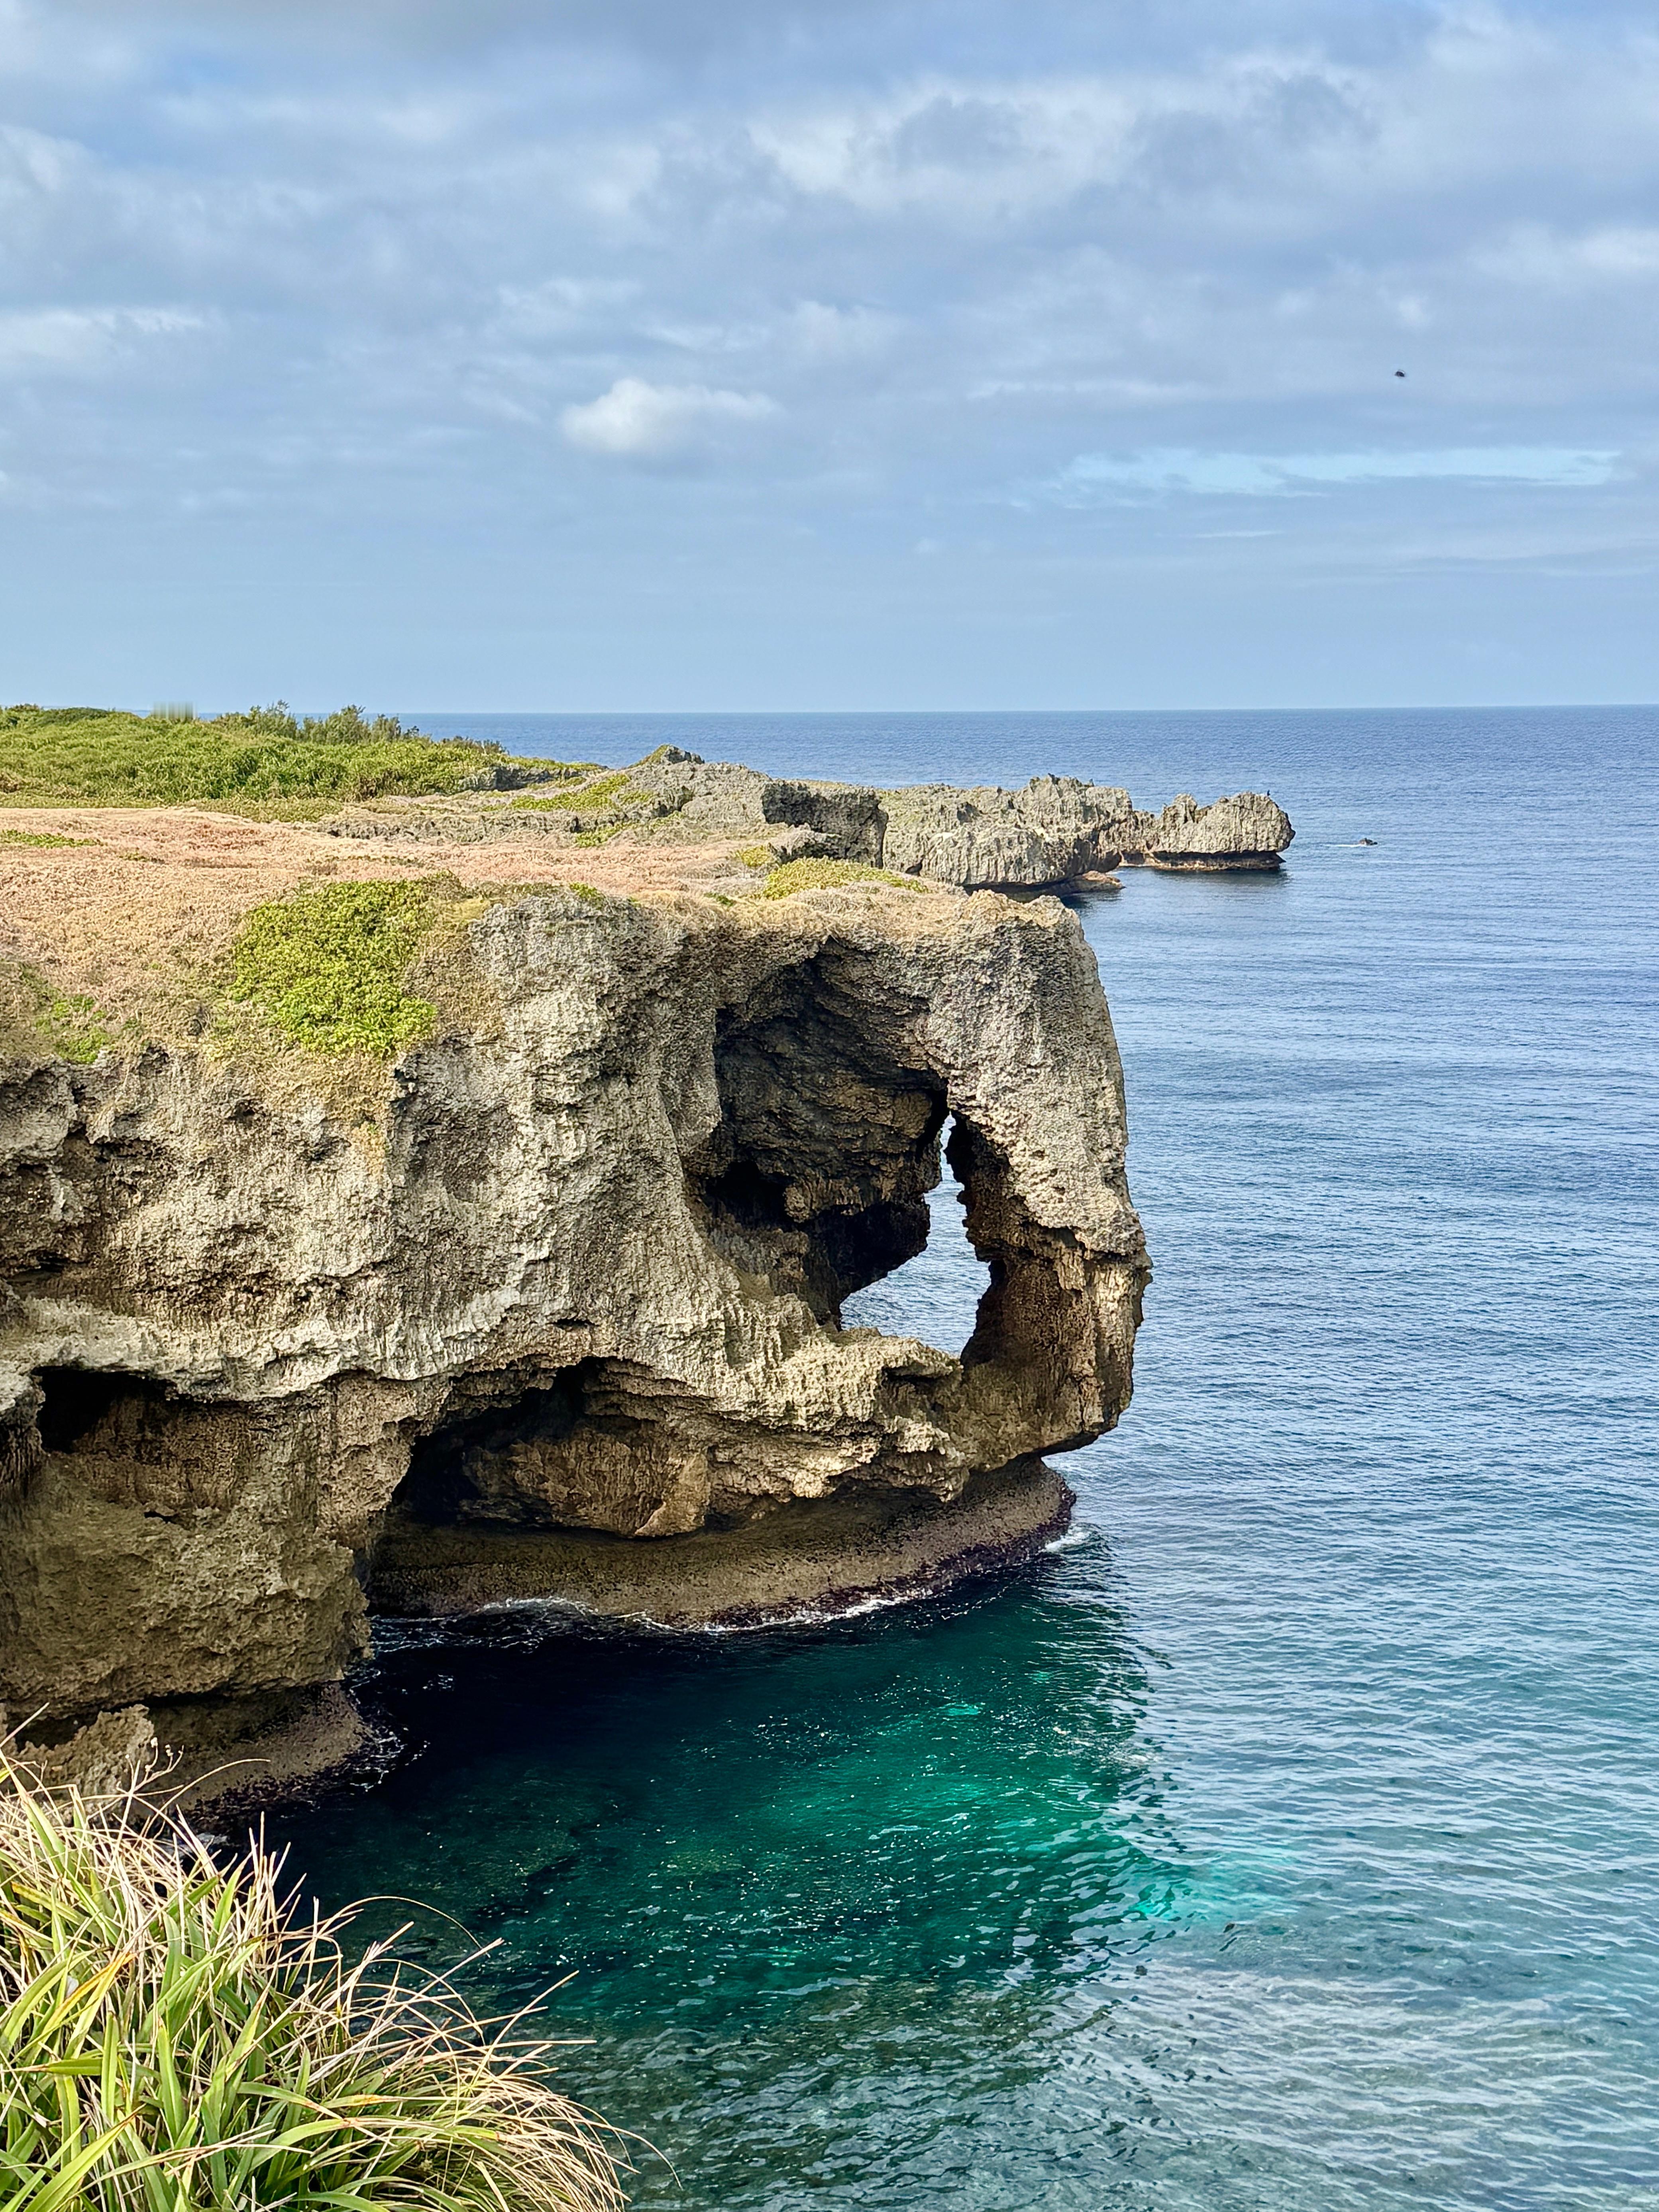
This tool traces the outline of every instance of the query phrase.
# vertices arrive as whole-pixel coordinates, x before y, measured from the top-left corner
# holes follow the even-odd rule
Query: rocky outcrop
[[[1268,795],[1246,793],[1224,798],[1206,807],[1187,794],[1181,794],[1152,819],[1139,848],[1124,849],[1121,860],[1130,865],[1140,860],[1157,867],[1199,871],[1274,869],[1295,835],[1288,817]]]
[[[583,887],[483,902],[461,944],[469,1013],[397,1058],[375,1099],[178,1043],[105,1052],[93,1066],[15,1054],[0,1098],[0,1700],[63,1726],[142,1705],[165,1741],[223,1753],[227,1711],[271,1740],[343,1742],[336,1681],[363,1648],[379,1573],[384,1602],[436,1612],[493,1591],[688,1620],[928,1577],[1036,1541],[1064,1510],[1064,1489],[1035,1462],[1099,1435],[1127,1403],[1146,1255],[1124,1180],[1121,1079],[1108,1012],[1078,923],[1059,903],[880,889],[727,905],[690,894],[611,898]],[[991,1283],[963,1356],[841,1325],[842,1300],[921,1248],[944,1132]]]
[[[884,793],[882,858],[885,866],[966,886],[1039,886],[1076,879],[1125,865],[1147,864],[1165,868],[1274,869],[1294,834],[1288,818],[1272,799],[1255,793],[1239,794],[1203,807],[1184,793],[1156,816],[1134,810],[1127,790],[1045,775],[1017,790],[926,786]]]
[[[1024,787],[921,786],[887,790],[771,778],[668,748],[626,772],[637,822],[647,836],[693,842],[714,835],[752,835],[767,842],[779,860],[799,854],[866,861],[967,889],[1039,887],[1070,882],[1126,864],[1203,870],[1276,868],[1295,834],[1288,817],[1269,796],[1246,792],[1204,805],[1183,793],[1157,814],[1135,810],[1127,790],[1056,775],[1035,776]]]
[[[1050,776],[1034,779],[1021,790],[923,786],[886,794],[884,859],[895,868],[967,886],[1035,886],[1062,882],[1114,866],[1141,842],[1141,823],[1125,790],[1085,784],[1075,779]]]
[[[636,841],[694,845],[717,840],[747,840],[773,862],[805,856],[867,862],[963,888],[1030,888],[1060,884],[1127,864],[1200,871],[1276,869],[1294,834],[1288,817],[1268,796],[1243,793],[1203,806],[1184,793],[1157,814],[1136,811],[1126,790],[1048,775],[1017,789],[926,785],[892,790],[779,778],[667,746],[624,771],[600,771],[550,802],[542,798],[481,809],[465,801],[382,802],[349,810],[326,826],[337,836],[378,840],[428,838],[438,832],[459,841],[535,842],[551,837],[592,843],[628,830]]]

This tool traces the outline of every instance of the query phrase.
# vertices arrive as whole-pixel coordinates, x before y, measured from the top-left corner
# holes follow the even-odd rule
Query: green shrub
[[[765,845],[756,845],[740,850],[735,856],[738,862],[745,867],[757,870],[769,868],[774,864],[775,856],[771,848]]]
[[[278,1890],[280,1864],[258,1846],[224,1869],[179,1816],[141,1814],[132,1799],[88,1802],[31,1788],[0,1753],[0,2200],[12,2212],[620,2212],[623,2199],[603,2130],[551,2087],[544,2066],[553,2046],[479,2020],[450,1984],[396,1962],[380,1944],[349,1965],[343,1945],[354,1916],[314,1917]]]
[[[238,811],[317,816],[345,801],[447,793],[508,761],[501,747],[458,738],[434,739],[386,716],[365,717],[356,707],[302,720],[279,702],[204,721],[99,709],[0,708],[0,805],[66,803],[137,806],[198,803]]]
[[[927,888],[916,879],[887,872],[866,863],[842,860],[806,859],[785,863],[771,871],[763,889],[763,896],[779,899],[813,889],[835,889],[866,884],[881,884],[921,892]]]
[[[430,884],[368,881],[343,883],[307,890],[257,908],[248,915],[233,948],[232,997],[258,1007],[290,1041],[324,1053],[363,1051],[384,1056],[427,1034],[436,1015],[433,1003],[403,989],[408,966],[438,917]]]
[[[606,903],[605,895],[595,887],[582,882],[572,881],[568,887],[580,901],[587,904],[601,907]]]

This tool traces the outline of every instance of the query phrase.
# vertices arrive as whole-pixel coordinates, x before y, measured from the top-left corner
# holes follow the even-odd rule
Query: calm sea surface
[[[1139,804],[1265,786],[1299,832],[1280,878],[1126,878],[1122,896],[1077,902],[1109,992],[1128,1076],[1132,1182],[1155,1256],[1133,1404],[1116,1433],[1063,1464],[1081,1494],[1075,1540],[1032,1571],[935,1602],[795,1632],[640,1641],[498,1618],[441,1644],[388,1640],[371,1692],[409,1749],[383,1786],[286,1820],[295,1861],[331,1903],[368,1890],[427,1899],[500,1948],[471,1978],[480,2001],[520,2000],[564,1974],[555,2017],[593,2045],[569,2054],[567,2085],[665,2154],[639,2154],[635,2202],[708,2212],[950,2208],[955,2212],[1654,2207],[1659,2193],[1659,1477],[1656,1476],[1659,711],[1164,716],[421,718],[533,750],[621,762],[666,738],[763,766],[880,780],[1016,781],[1052,769],[1128,784]],[[959,1344],[981,1281],[947,1188],[928,1252],[863,1299],[863,1316]],[[447,1958],[459,1939],[428,1921],[418,1942]]]

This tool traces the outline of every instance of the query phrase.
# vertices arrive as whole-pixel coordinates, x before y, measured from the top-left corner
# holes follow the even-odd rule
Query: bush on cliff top
[[[344,802],[380,797],[447,794],[508,761],[501,747],[456,738],[434,739],[387,716],[368,717],[351,706],[327,716],[301,719],[279,702],[203,722],[165,710],[149,717],[104,709],[0,708],[0,805],[67,804],[136,806],[198,803],[232,811],[295,818],[318,816]]]
[[[257,908],[248,915],[233,948],[230,996],[258,1007],[289,1041],[327,1054],[363,1051],[384,1056],[427,1034],[436,1014],[431,1001],[404,991],[404,980],[410,963],[439,917],[429,883],[346,882],[307,890]]]
[[[450,1984],[393,1961],[381,1944],[349,1966],[343,1948],[353,1916],[308,1916],[279,1891],[280,1863],[258,1848],[224,1869],[180,1818],[140,1814],[130,1800],[93,1801],[31,1790],[0,1753],[0,2198],[11,2212],[239,2212],[275,2205],[304,2212],[619,2212],[623,2201],[602,2129],[552,2087],[544,2068],[553,2046],[480,2021]]]

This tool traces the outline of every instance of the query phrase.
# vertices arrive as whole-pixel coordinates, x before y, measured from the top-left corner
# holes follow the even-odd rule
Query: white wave
[[[1073,1527],[1042,1547],[1045,1553],[1056,1553],[1084,1547],[1099,1540],[1103,1533],[1095,1527],[1085,1525]]]

